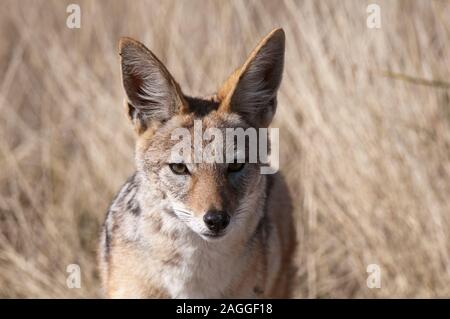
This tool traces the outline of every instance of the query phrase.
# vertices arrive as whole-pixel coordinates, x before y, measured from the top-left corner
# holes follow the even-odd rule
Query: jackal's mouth
[[[218,239],[225,236],[226,232],[227,231],[222,231],[220,232],[206,232],[201,234],[201,236],[207,239]]]

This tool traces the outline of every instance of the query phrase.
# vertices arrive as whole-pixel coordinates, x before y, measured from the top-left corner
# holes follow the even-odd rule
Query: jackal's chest
[[[185,247],[177,264],[164,267],[161,272],[162,276],[162,281],[168,294],[173,298],[225,298],[245,296],[250,296],[254,294],[252,287],[255,285],[256,277],[250,275],[245,278],[247,284],[240,282],[243,273],[246,272],[246,266],[244,260],[238,260],[225,253],[199,248]],[[239,281],[240,288],[237,296],[234,289]]]

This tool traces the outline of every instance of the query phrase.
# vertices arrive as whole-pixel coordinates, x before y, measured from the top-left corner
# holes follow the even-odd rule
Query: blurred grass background
[[[133,132],[124,114],[117,48],[118,37],[126,35],[142,41],[158,55],[179,82],[186,93],[196,95],[212,93],[263,36],[274,27],[283,26],[287,35],[286,67],[274,127],[279,127],[281,136],[281,170],[286,175],[295,201],[299,246],[296,258],[298,266],[296,297],[450,297],[450,102],[449,93],[450,61],[450,1],[352,1],[348,0],[300,1],[60,1],[2,0],[0,14],[0,297],[98,297],[100,292],[95,259],[99,229],[112,196],[133,170]],[[82,289],[67,289],[66,284],[66,266],[73,263],[80,264],[82,273]],[[366,28],[367,4],[378,3],[381,9],[381,29]],[[68,29],[66,7],[73,2],[81,6],[81,29]],[[381,266],[381,289],[368,289],[366,267],[373,263]]]

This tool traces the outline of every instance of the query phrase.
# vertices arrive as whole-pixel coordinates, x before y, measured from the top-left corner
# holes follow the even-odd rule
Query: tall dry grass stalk
[[[287,33],[286,67],[274,127],[279,127],[281,136],[281,168],[287,178],[295,201],[299,244],[297,297],[450,297],[450,103],[448,83],[450,72],[450,3],[445,1],[377,1],[382,13],[381,29],[367,29],[365,1],[99,1],[75,1],[82,6],[82,28],[71,30],[66,27],[66,6],[73,1],[1,1],[0,20],[0,297],[92,297],[100,295],[95,259],[98,233],[107,206],[118,187],[133,170],[133,134],[122,107],[123,98],[116,45],[120,36],[129,35],[146,43],[168,66],[185,91],[194,95],[212,93],[266,32],[281,25]],[[82,289],[66,288],[66,265],[78,263],[82,271]],[[381,289],[368,289],[366,267],[373,263],[381,265]]]

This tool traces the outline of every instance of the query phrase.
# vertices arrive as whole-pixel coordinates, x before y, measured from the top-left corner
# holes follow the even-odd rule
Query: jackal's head
[[[127,111],[138,135],[136,151],[137,168],[140,174],[171,203],[173,213],[192,230],[205,239],[219,238],[230,232],[239,225],[246,225],[250,219],[255,218],[255,208],[262,199],[261,192],[262,180],[260,170],[261,160],[249,161],[249,143],[259,143],[251,138],[252,134],[245,134],[246,143],[244,148],[239,149],[234,143],[238,137],[226,139],[231,129],[257,129],[267,128],[272,120],[276,109],[277,91],[281,81],[284,61],[285,36],[282,29],[276,29],[266,36],[253,51],[242,66],[229,77],[214,96],[207,98],[192,98],[183,94],[179,86],[166,68],[153,53],[140,43],[128,38],[123,38],[120,43],[120,49],[123,83],[127,97]],[[174,151],[180,144],[180,139],[184,139],[186,147],[174,157]],[[212,151],[214,161],[208,160],[203,156],[198,157],[198,153]],[[231,160],[225,157],[231,153]],[[256,133],[257,139],[262,137]]]

